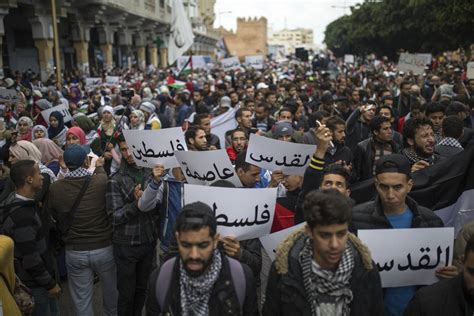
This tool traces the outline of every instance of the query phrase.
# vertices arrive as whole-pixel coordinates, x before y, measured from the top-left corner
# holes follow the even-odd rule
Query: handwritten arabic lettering
[[[253,220],[249,220],[249,218],[243,219],[244,218],[234,220],[233,222],[229,222],[228,216],[225,214],[221,214],[217,215],[217,207],[216,203],[213,203],[213,211],[216,216],[216,221],[218,225],[229,227],[234,227],[260,225],[267,224],[270,220],[270,212],[266,203],[264,206],[264,211],[260,215],[260,221],[259,218],[259,207],[257,204],[255,207],[255,215]]]
[[[274,163],[279,166],[292,167],[302,167],[306,166],[309,161],[310,157],[311,156],[307,155],[306,156],[302,162],[302,155],[300,154],[294,154],[294,158],[289,162],[287,161],[287,157],[283,155],[283,159],[279,161],[276,158]],[[253,152],[249,156],[253,161],[258,162],[265,162],[270,163],[273,161],[273,157],[266,157],[260,154],[259,157],[255,157]]]
[[[147,160],[142,157],[149,158],[161,158],[170,157],[174,156],[175,146],[172,140],[170,142],[171,150],[172,148],[171,152],[167,150],[165,151],[160,151],[156,152],[151,148],[147,148],[146,142],[142,141],[142,145],[143,149],[137,149],[135,145],[132,145],[132,149],[133,149],[132,153],[135,159],[140,160],[144,161],[142,162],[147,162]],[[176,150],[179,151],[183,151],[185,150],[183,145],[181,144],[179,140],[176,140],[177,145],[176,146]]]
[[[423,67],[425,66],[425,62],[424,58],[421,58],[415,55],[405,54],[400,55],[399,64],[414,65],[418,67]]]
[[[185,171],[186,175],[192,178],[197,179],[203,181],[213,181],[217,178],[224,180],[234,176],[234,172],[230,169],[225,167],[222,171],[222,175],[219,169],[215,163],[213,163],[213,167],[215,171],[215,172],[211,170],[201,176],[197,171],[191,172],[186,162],[182,162],[182,164],[186,166],[186,170]]]
[[[439,245],[436,250],[436,261],[431,264],[431,257],[428,253],[432,250],[428,247],[424,247],[420,248],[420,252],[423,254],[419,259],[417,264],[412,263],[412,256],[410,252],[407,256],[407,264],[399,264],[395,266],[399,271],[403,271],[410,270],[415,271],[423,269],[434,269],[438,267],[442,263],[441,256],[443,253],[443,251]],[[392,260],[383,264],[383,266],[378,263],[377,264],[379,271],[391,271],[395,267],[394,260]],[[450,252],[450,248],[449,246],[444,250],[445,258],[444,264],[449,264]]]

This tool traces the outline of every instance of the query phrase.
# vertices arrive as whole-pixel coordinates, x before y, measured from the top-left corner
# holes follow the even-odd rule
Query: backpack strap
[[[167,293],[168,293],[171,281],[173,268],[176,261],[176,256],[166,261],[162,266],[159,271],[156,283],[155,284],[155,293],[156,299],[162,311],[163,310]],[[246,288],[246,280],[242,264],[238,261],[230,257],[226,257],[228,260],[232,278],[234,286],[240,306],[242,310],[245,302]]]
[[[227,257],[229,264],[232,278],[235,290],[241,307],[242,312],[245,301],[246,289],[246,280],[243,267],[241,263],[233,258]]]
[[[155,293],[156,299],[159,305],[161,310],[163,311],[166,297],[170,286],[172,275],[173,268],[176,261],[176,256],[164,262],[159,271],[156,283],[155,284]]]

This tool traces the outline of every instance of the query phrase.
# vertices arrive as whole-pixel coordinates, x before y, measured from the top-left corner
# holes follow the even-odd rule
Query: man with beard
[[[418,291],[407,307],[404,314],[406,316],[435,315],[450,315],[455,316],[470,315],[474,315],[474,238],[470,238],[465,248],[462,260],[463,272],[456,277],[451,279],[442,281],[423,288]]]
[[[169,260],[151,274],[149,286],[150,291],[147,306],[147,315],[153,315],[258,315],[256,290],[252,273],[246,265],[223,254],[218,248],[220,235],[216,232],[217,224],[211,208],[202,202],[196,202],[184,206],[177,219],[175,233],[179,251],[179,256]]]
[[[185,133],[185,138],[188,149],[188,150],[193,151],[205,151],[209,150],[205,131],[203,129],[196,127],[190,127]]]
[[[248,136],[247,134],[244,130],[237,128],[231,132],[231,146],[227,147],[226,151],[232,163],[236,160],[238,154],[246,149],[248,142]]]
[[[110,177],[107,184],[106,201],[107,213],[112,214],[111,219],[113,230],[112,240],[115,262],[117,267],[118,311],[118,316],[140,315],[145,302],[147,290],[147,280],[152,270],[158,232],[157,228],[158,210],[144,212],[139,209],[138,202],[145,187],[145,180],[151,175],[151,170],[139,167],[135,163],[131,152],[125,139],[121,138],[118,143],[122,159],[119,171]],[[162,174],[154,180],[158,182]]]
[[[424,118],[419,119],[410,119],[405,123],[403,133],[405,147],[401,152],[410,162],[412,166],[410,171],[414,172],[436,163],[442,159],[435,151],[435,135],[433,129],[433,124],[431,120]]]

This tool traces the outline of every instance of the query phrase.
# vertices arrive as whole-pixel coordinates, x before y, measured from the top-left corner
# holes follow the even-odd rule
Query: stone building
[[[295,29],[284,29],[280,31],[273,32],[269,35],[268,44],[274,46],[284,46],[286,54],[290,54],[294,53],[296,48],[300,47],[309,48],[313,48],[314,44],[313,30],[301,28]]]
[[[57,21],[61,64],[63,69],[79,68],[87,74],[92,69],[109,69],[115,66],[125,67],[135,63],[142,68],[149,64],[157,66],[167,66],[167,46],[172,5],[175,0],[56,0]],[[0,70],[25,71],[29,69],[41,75],[42,79],[48,78],[54,71],[53,36],[50,0],[2,0],[0,4],[0,45],[3,57],[0,61]],[[196,10],[196,20],[191,19],[195,36],[195,42],[192,48],[194,54],[213,55],[218,36],[211,30],[207,31],[207,26],[214,18],[213,7],[216,0],[182,0],[186,8],[194,6]],[[199,4],[205,5],[202,11]],[[201,18],[207,23],[200,23]],[[204,17],[200,16],[201,12],[205,13]]]
[[[264,16],[259,18],[237,18],[237,28],[235,32],[227,30],[221,26],[218,30],[223,37],[230,55],[242,58],[247,55],[267,55],[268,51],[267,44],[267,20]]]

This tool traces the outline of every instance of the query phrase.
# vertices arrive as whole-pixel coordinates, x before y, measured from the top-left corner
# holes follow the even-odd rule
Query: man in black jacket
[[[403,316],[441,316],[443,315],[458,316],[474,315],[474,239],[471,238],[468,242],[465,249],[463,259],[463,272],[456,277],[451,279],[442,281],[423,288],[419,290],[409,304]]]
[[[217,224],[211,208],[202,202],[196,202],[184,206],[176,221],[176,237],[179,249],[179,257],[169,260],[151,275],[149,287],[150,291],[147,303],[147,315],[208,315],[212,316],[231,315],[258,315],[256,290],[252,273],[248,267],[221,253],[217,247],[220,235],[216,232]],[[241,279],[234,277],[240,268]]]
[[[375,170],[375,163],[382,157],[389,154],[398,153],[400,149],[399,145],[393,141],[393,132],[391,128],[391,124],[389,118],[382,116],[376,116],[370,121],[369,126],[373,136],[362,141],[357,144],[354,154],[354,163],[356,174],[356,181],[360,181],[373,178]]]
[[[432,227],[443,227],[443,223],[439,217],[432,211],[424,207],[418,205],[414,200],[407,196],[413,185],[413,181],[411,177],[409,161],[403,156],[399,154],[383,156],[376,164],[375,173],[375,184],[378,195],[375,201],[367,202],[356,206],[353,210],[351,225],[350,230],[355,233],[361,229],[419,228]],[[401,315],[408,303],[415,293],[417,286],[405,286],[385,289],[384,293],[385,315]],[[457,275],[457,269],[453,266],[440,268],[437,272],[437,277],[448,278]]]
[[[14,255],[15,259],[15,271],[23,283],[30,288],[35,300],[35,306],[34,315],[59,315],[59,308],[58,299],[61,293],[61,289],[55,278],[54,260],[48,248],[47,236],[34,198],[37,192],[41,190],[43,179],[38,164],[31,160],[22,160],[13,164],[10,173],[10,177],[16,188],[15,192],[10,194],[0,207],[0,233],[11,237],[15,243]]]
[[[383,316],[383,304],[381,284],[379,273],[371,258],[367,247],[354,235],[349,232],[348,228],[350,220],[352,203],[349,199],[336,190],[312,191],[307,196],[304,203],[304,214],[307,223],[304,228],[288,236],[282,244],[278,247],[276,259],[271,268],[263,314],[272,316],[285,315],[349,315],[353,316],[364,315]]]

